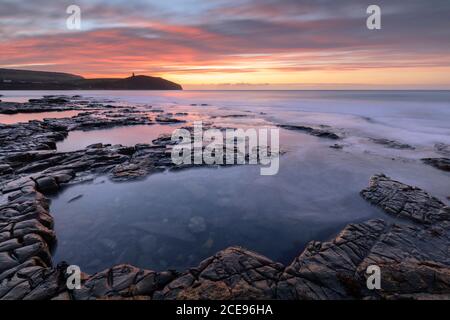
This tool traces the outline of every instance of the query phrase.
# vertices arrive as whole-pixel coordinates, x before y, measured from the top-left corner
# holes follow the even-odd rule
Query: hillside
[[[108,78],[86,79],[80,76],[71,74],[50,72],[21,70],[5,69],[0,69],[0,90],[182,90],[181,85],[175,83],[159,77],[153,77],[141,75],[124,78]]]

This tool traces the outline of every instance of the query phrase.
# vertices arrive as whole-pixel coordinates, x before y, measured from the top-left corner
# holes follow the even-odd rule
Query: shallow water
[[[68,187],[52,200],[51,211],[54,217],[58,241],[55,257],[56,263],[62,260],[80,265],[83,271],[93,273],[117,263],[128,263],[155,270],[174,268],[179,270],[196,265],[204,258],[228,246],[239,245],[259,252],[275,260],[288,263],[312,240],[327,240],[336,234],[345,224],[373,218],[390,219],[387,215],[369,204],[359,196],[359,191],[366,186],[371,175],[382,172],[403,182],[421,187],[449,204],[450,174],[421,163],[419,158],[439,156],[434,149],[434,143],[450,143],[450,92],[282,92],[278,91],[256,92],[205,92],[195,91],[173,92],[66,92],[99,98],[110,98],[130,104],[148,104],[168,112],[189,112],[188,120],[208,120],[224,126],[246,127],[280,123],[315,125],[322,124],[329,125],[343,137],[343,151],[329,148],[335,141],[313,137],[300,132],[282,130],[280,138],[281,148],[287,153],[281,157],[279,174],[272,176],[260,176],[258,166],[248,166],[214,169],[193,169],[155,174],[142,181],[129,183],[113,183],[106,177],[97,178],[93,183]],[[142,142],[147,143],[166,130],[170,132],[175,128],[165,125],[116,128],[84,132],[72,132],[66,140],[58,144],[58,151],[76,150],[97,142],[128,145]],[[373,143],[369,138],[386,138],[413,145],[416,150],[397,150]],[[249,113],[249,118],[224,118],[219,116],[239,113]],[[24,97],[32,93],[22,92]]]

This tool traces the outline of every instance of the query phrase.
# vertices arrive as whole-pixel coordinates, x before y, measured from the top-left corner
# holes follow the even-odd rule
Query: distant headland
[[[11,69],[4,69],[0,68],[0,90],[183,90],[181,85],[159,77],[154,77],[132,74],[132,76],[125,78],[101,78],[87,79],[77,75],[65,73],[40,71],[19,70]]]

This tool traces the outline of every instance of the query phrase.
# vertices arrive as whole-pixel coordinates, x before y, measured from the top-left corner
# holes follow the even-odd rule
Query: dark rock
[[[95,143],[97,144],[92,144],[86,147],[86,149],[98,149],[103,147],[103,144],[101,143]]]
[[[371,140],[375,143],[383,145],[389,148],[398,149],[404,149],[415,150],[415,147],[412,146],[408,144],[402,143],[396,141],[383,138],[371,138]]]
[[[277,299],[312,299],[316,300],[358,298],[362,296],[361,290],[365,285],[362,278],[355,273],[359,266],[370,253],[372,248],[387,229],[386,223],[381,220],[373,220],[360,224],[349,224],[331,243],[311,242],[302,254],[297,258],[284,271],[277,286]]]
[[[82,198],[84,196],[82,195],[78,195],[68,200],[68,203],[70,203],[78,200]]]
[[[380,220],[372,220],[347,226],[330,242],[311,241],[303,252],[287,267],[260,255],[239,247],[228,248],[205,260],[196,267],[181,273],[173,271],[156,272],[125,265],[116,266],[91,276],[82,274],[82,290],[68,291],[65,285],[64,265],[54,267],[50,252],[56,241],[52,218],[49,213],[49,201],[40,193],[59,191],[61,184],[82,182],[107,173],[115,181],[127,181],[144,177],[154,172],[169,169],[180,169],[191,166],[174,166],[170,156],[171,140],[168,135],[155,139],[154,145],[144,144],[129,147],[95,144],[83,150],[66,153],[57,153],[53,150],[36,150],[45,146],[50,149],[70,131],[78,129],[89,130],[110,126],[132,124],[151,124],[149,119],[132,108],[118,108],[92,102],[85,105],[96,109],[69,119],[50,119],[9,126],[0,126],[0,148],[4,153],[0,167],[0,189],[3,195],[0,207],[0,299],[320,299],[441,299],[450,297],[450,210],[444,203],[418,188],[409,186],[382,175],[371,177],[370,186],[361,192],[362,196],[388,213],[410,221],[390,223]],[[366,268],[374,263],[382,269],[382,290],[368,291],[366,284]],[[301,126],[279,125],[285,129],[302,131],[315,136],[338,139],[337,135],[324,127],[314,128]],[[207,226],[201,217],[194,217],[187,226],[192,232],[202,234]],[[405,147],[385,141],[382,143],[399,148]],[[42,101],[34,101],[33,105],[46,106]],[[160,115],[161,119],[173,119],[171,115]],[[45,97],[52,101],[61,97]]]
[[[12,232],[13,239],[23,238],[23,242],[5,239],[0,245],[0,299],[250,299],[443,299],[450,294],[450,256],[448,252],[450,237],[450,209],[420,189],[408,186],[382,175],[372,176],[370,188],[362,191],[362,195],[372,202],[376,203],[389,213],[401,206],[405,212],[397,215],[419,222],[417,224],[387,223],[382,220],[371,220],[367,222],[349,225],[329,242],[312,241],[303,252],[287,267],[260,255],[238,247],[228,248],[205,260],[196,267],[179,274],[172,271],[158,272],[140,269],[127,265],[120,265],[91,276],[83,275],[82,288],[69,293],[65,287],[62,267],[55,268],[50,266],[51,259],[47,245],[55,235],[34,219],[27,220],[15,223]],[[382,289],[373,291],[368,290],[366,284],[368,265],[380,266]],[[16,217],[20,212],[13,209],[3,216],[7,219]]]
[[[22,221],[16,224],[15,225],[13,231],[13,237],[24,237],[29,234],[37,234],[43,237],[47,243],[54,243],[56,238],[54,231],[46,227],[41,223],[38,220],[32,219],[30,220]]]
[[[6,164],[0,164],[0,175],[3,175],[8,174],[13,172],[13,170],[10,165]]]
[[[282,265],[274,262],[262,256],[238,247],[231,247],[218,253],[213,257],[207,259],[201,263],[198,267],[187,272],[168,284],[162,291],[155,294],[154,298],[159,299],[267,299],[275,297],[276,285],[277,280],[283,269]]]
[[[21,245],[17,238],[13,238],[3,242],[0,242],[0,252],[9,251],[11,251],[17,248],[21,247]]]
[[[436,168],[445,171],[450,171],[450,158],[425,158],[421,160],[423,161],[423,162]]]
[[[215,116],[211,116],[212,119],[217,118],[246,118],[251,116],[247,114],[232,114],[230,115]]]
[[[419,188],[406,185],[400,182],[391,179],[382,174],[372,176],[369,187],[361,191],[361,196],[373,204],[381,207],[386,212],[392,215],[407,218],[422,223],[430,223],[449,219],[448,212],[443,202],[427,193]]]

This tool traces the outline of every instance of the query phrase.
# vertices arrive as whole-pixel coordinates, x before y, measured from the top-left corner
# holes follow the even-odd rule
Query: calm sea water
[[[336,234],[345,224],[375,218],[388,218],[384,213],[366,203],[359,195],[359,191],[366,186],[371,175],[382,172],[407,183],[419,186],[446,201],[450,193],[450,174],[420,163],[420,157],[439,156],[433,147],[437,143],[450,144],[450,92],[330,91],[205,91],[163,92],[122,91],[108,92],[86,91],[82,92],[59,92],[63,94],[79,94],[100,99],[112,99],[124,104],[145,104],[171,112],[188,111],[190,119],[213,119],[220,125],[255,127],[282,123],[312,125],[329,125],[343,136],[343,151],[329,148],[334,142],[282,129],[280,138],[281,148],[287,153],[281,157],[279,174],[272,176],[259,176],[259,167],[249,166],[215,169],[195,169],[155,174],[142,181],[125,183],[113,183],[106,177],[100,177],[91,183],[68,187],[52,200],[51,211],[55,219],[58,245],[54,255],[56,262],[63,260],[80,265],[83,271],[92,273],[117,263],[128,263],[155,270],[174,268],[179,270],[196,265],[203,259],[228,246],[239,245],[259,252],[275,260],[288,263],[312,240],[327,240]],[[96,142],[120,143],[128,145],[150,141],[161,132],[170,132],[173,128],[165,126],[146,127],[138,126],[86,132],[74,132],[57,147],[59,151],[75,150]],[[395,150],[373,143],[369,138],[386,138],[413,145],[416,150]],[[4,92],[3,100],[22,101],[29,98],[57,92]],[[237,112],[249,114],[247,118],[220,118]]]

